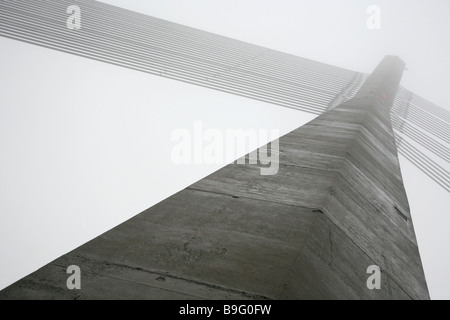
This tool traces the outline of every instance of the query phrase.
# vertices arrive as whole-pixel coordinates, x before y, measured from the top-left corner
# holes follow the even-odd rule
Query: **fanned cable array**
[[[341,92],[351,92],[360,75],[354,72],[217,35],[98,2],[89,0],[75,1],[54,0],[20,1],[7,0],[0,2],[0,35],[57,50],[165,77],[183,81],[226,92],[320,115]],[[66,27],[67,7],[75,4],[81,8],[81,30],[71,30]]]
[[[391,116],[393,127],[396,132],[396,138],[399,153],[404,156],[448,192],[450,192],[450,175],[447,169],[450,162],[450,112],[426,100],[402,87],[400,87],[395,98]]]
[[[365,81],[367,75],[303,58],[174,23],[92,0],[1,0],[0,5],[0,36],[5,37],[151,74],[173,79],[318,115],[353,97]],[[450,193],[449,172],[431,157],[437,156],[448,164],[450,135],[449,122],[450,116],[449,112],[401,88],[396,98],[392,118],[398,137],[399,152]],[[81,29],[71,30],[66,27],[67,7],[77,5],[81,10]],[[419,147],[431,153],[430,158]]]

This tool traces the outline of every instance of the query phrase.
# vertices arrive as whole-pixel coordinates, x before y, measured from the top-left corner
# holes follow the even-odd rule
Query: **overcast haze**
[[[357,71],[370,73],[386,54],[399,55],[406,63],[409,71],[404,74],[402,84],[408,89],[443,107],[450,109],[450,97],[447,93],[449,86],[450,62],[450,1],[442,0],[388,0],[378,1],[356,0],[247,0],[243,1],[229,0],[144,0],[104,0],[103,2],[138,11],[160,18],[285,52]],[[370,5],[378,5],[381,10],[381,30],[369,30],[365,24],[369,15],[365,12]]]
[[[2,264],[0,289],[57,257],[89,240],[214,171],[221,166],[175,166],[170,161],[171,133],[178,128],[191,129],[196,120],[202,120],[205,128],[217,128],[224,131],[233,123],[233,128],[278,129],[284,134],[312,119],[313,115],[126,69],[0,37],[0,144],[3,152],[0,161],[0,260]],[[247,0],[243,1],[203,0],[109,0],[102,1],[160,18],[349,69],[370,73],[387,53],[399,55],[407,64],[409,71],[405,72],[401,84],[408,89],[445,108],[450,109],[449,85],[450,63],[450,1],[439,0],[427,1],[402,0],[398,1],[332,0],[287,1]],[[432,298],[450,298],[450,258],[448,253],[450,221],[448,211],[450,200],[447,193],[402,157],[401,164],[427,280]],[[369,30],[366,26],[368,5],[378,5],[381,10],[381,30]],[[159,150],[159,156],[155,157],[154,150]]]

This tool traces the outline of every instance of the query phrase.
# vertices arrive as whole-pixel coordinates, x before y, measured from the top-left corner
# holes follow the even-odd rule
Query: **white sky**
[[[370,73],[386,54],[399,55],[407,64],[409,72],[405,73],[402,83],[406,88],[441,106],[450,110],[450,97],[447,93],[449,87],[450,63],[450,1],[445,0],[310,0],[175,0],[101,0],[104,2],[196,28],[304,57],[357,71]],[[368,15],[366,11],[369,5],[378,5],[381,10],[381,30],[370,30],[365,26]]]
[[[241,128],[279,129],[282,134],[294,129],[311,119],[312,115],[166,79],[152,76],[6,39],[0,37],[0,145],[2,149],[0,166],[0,289],[57,257],[167,197],[218,168],[213,166],[186,168],[170,164],[171,131],[188,126],[201,118],[205,127],[225,129],[230,122]],[[154,16],[304,57],[357,71],[371,72],[386,54],[397,54],[407,63],[409,70],[404,76],[402,83],[406,88],[444,107],[450,107],[447,78],[450,73],[450,1],[439,0],[421,1],[408,0],[386,1],[344,0],[340,1],[258,0],[235,1],[229,0],[110,0],[103,1]],[[450,299],[450,258],[447,247],[450,243],[449,195],[401,157],[402,168],[429,287],[432,297]],[[373,4],[381,6],[382,29],[377,32],[366,29],[367,7]],[[161,157],[155,157],[153,150],[159,150]],[[169,174],[173,181],[167,183]]]

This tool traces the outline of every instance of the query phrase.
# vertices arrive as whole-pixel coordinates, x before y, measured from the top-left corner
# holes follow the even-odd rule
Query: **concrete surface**
[[[0,292],[0,299],[257,299],[430,299],[427,288],[402,179],[390,117],[390,109],[405,65],[398,57],[388,56],[380,64],[353,99],[323,114],[304,126],[280,138],[280,169],[275,176],[261,176],[258,166],[231,164],[47,265]],[[81,290],[67,290],[65,268],[74,264],[82,268]],[[378,265],[382,271],[381,290],[370,290],[366,287],[367,269],[369,265]]]

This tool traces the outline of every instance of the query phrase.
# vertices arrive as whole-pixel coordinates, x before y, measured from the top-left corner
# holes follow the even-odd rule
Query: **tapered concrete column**
[[[113,298],[186,299],[193,298],[352,299],[429,299],[428,293],[402,178],[390,116],[392,103],[405,65],[398,57],[388,56],[379,65],[354,98],[323,114],[304,126],[280,138],[279,171],[275,176],[261,176],[258,166],[231,164],[46,266],[1,292],[0,298]],[[76,292],[67,290],[65,268],[74,264],[80,266],[83,273],[83,289]],[[370,290],[367,286],[367,268],[374,265],[381,269],[381,289]]]

